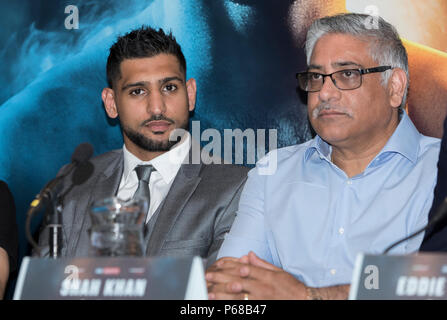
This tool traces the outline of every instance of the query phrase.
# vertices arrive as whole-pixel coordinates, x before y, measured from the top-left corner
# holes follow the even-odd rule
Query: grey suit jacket
[[[249,168],[235,165],[197,164],[182,164],[166,197],[149,221],[147,227],[147,245],[146,256],[191,256],[198,255],[207,259],[207,266],[214,262],[225,235],[229,231],[235,216],[242,188],[247,176]],[[89,209],[94,201],[116,195],[122,175],[124,162],[122,150],[114,150],[92,159],[94,170],[89,179],[81,185],[73,188],[65,196],[62,214],[63,226],[63,241],[62,256],[87,256],[89,248],[89,235],[88,231],[91,225]],[[41,232],[39,238],[39,245],[43,248],[40,255],[48,255],[48,229],[44,228]],[[64,179],[61,195],[67,191],[71,183],[71,175]],[[65,167],[60,170],[60,174],[65,171]]]

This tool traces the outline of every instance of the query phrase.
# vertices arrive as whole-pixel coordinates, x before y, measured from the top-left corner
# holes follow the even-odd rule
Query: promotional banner
[[[123,147],[122,137],[118,121],[107,118],[101,98],[101,90],[107,86],[105,66],[110,47],[119,36],[144,25],[172,32],[182,48],[187,62],[187,78],[195,78],[197,83],[197,104],[190,121],[190,127],[203,147],[212,142],[221,148],[221,156],[231,163],[252,166],[269,150],[304,142],[312,137],[313,133],[307,119],[306,96],[297,89],[295,74],[306,69],[306,59],[303,46],[307,29],[314,19],[341,12],[367,13],[372,17],[368,22],[374,28],[374,17],[380,15],[397,28],[408,51],[411,83],[407,111],[419,130],[424,134],[441,137],[442,125],[447,109],[447,2],[442,0],[419,1],[415,0],[371,1],[337,0],[283,0],[279,1],[237,0],[34,0],[12,1],[0,0],[0,59],[0,179],[7,182],[15,198],[20,238],[20,257],[30,254],[30,248],[25,237],[25,216],[31,200],[70,158],[75,147],[82,142],[93,144],[95,155]],[[31,224],[33,232],[37,232],[41,217],[36,217]]]

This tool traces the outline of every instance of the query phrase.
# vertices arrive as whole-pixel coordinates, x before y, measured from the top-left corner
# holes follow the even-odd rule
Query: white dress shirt
[[[117,195],[118,198],[124,199],[128,199],[132,198],[138,187],[138,179],[135,170],[135,166],[151,164],[156,169],[151,174],[149,182],[150,198],[150,202],[149,211],[147,215],[146,223],[157,209],[168,193],[182,163],[188,155],[191,143],[189,135],[185,133],[185,137],[169,151],[149,161],[142,161],[130,152],[125,145],[123,146],[124,162],[124,169]]]

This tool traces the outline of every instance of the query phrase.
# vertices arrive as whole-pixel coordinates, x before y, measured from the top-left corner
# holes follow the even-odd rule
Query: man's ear
[[[101,95],[107,115],[111,118],[115,118],[118,117],[118,113],[115,101],[115,95],[113,89],[109,88],[104,88]]]
[[[406,74],[404,70],[400,68],[395,68],[391,71],[393,72],[388,82],[389,104],[394,108],[398,108],[402,103],[402,102],[407,84],[407,79]]]
[[[190,78],[186,83],[186,87],[188,96],[189,106],[189,111],[193,111],[195,107],[196,99],[196,94],[197,90],[196,86],[196,82],[194,78]]]

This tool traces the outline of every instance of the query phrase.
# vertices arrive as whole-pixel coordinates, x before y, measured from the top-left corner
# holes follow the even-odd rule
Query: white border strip
[[[22,295],[22,292],[24,285],[25,278],[27,273],[30,260],[30,257],[27,257],[23,258],[19,273],[19,274],[14,293],[13,300],[20,300]]]
[[[359,253],[356,258],[353,274],[350,289],[348,300],[356,300],[358,295],[358,290],[360,283],[362,267],[365,255],[363,253]]]
[[[201,257],[195,256],[192,261],[187,287],[184,300],[206,300],[208,299],[206,283],[203,263]]]

